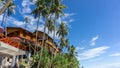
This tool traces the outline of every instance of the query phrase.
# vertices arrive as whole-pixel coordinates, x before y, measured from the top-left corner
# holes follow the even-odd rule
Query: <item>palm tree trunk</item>
[[[8,16],[6,14],[5,23],[5,37],[7,37],[7,18]]]
[[[45,37],[46,29],[47,25],[46,27],[48,18],[47,16],[45,22],[44,26],[44,30],[42,42],[40,53],[40,59],[39,59],[37,68],[40,68],[40,62],[41,64],[40,60],[41,62],[43,48]]]
[[[40,15],[39,15],[37,24],[36,29],[36,42],[34,54],[36,53],[36,51],[38,43],[38,28],[40,19]]]
[[[5,11],[11,2],[13,0],[7,0],[6,4],[4,5],[0,11],[0,15],[5,12]]]
[[[57,17],[55,16],[54,22],[53,25],[54,23],[54,28],[53,39],[53,45],[54,43],[56,32],[55,33],[56,27],[56,21]]]
[[[2,26],[5,20],[6,14],[6,12],[4,12],[3,18],[1,23],[1,27]]]
[[[23,23],[25,24],[24,28],[28,27],[27,26],[26,22],[24,21]]]

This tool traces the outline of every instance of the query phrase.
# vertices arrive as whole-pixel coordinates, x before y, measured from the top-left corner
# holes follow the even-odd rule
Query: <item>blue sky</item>
[[[74,13],[75,14],[71,17],[75,20],[70,24],[72,28],[71,27],[71,32],[69,36],[70,39],[72,44],[74,44],[77,48],[78,55],[78,59],[80,60],[81,65],[85,66],[83,67],[86,68],[120,68],[120,29],[120,0],[78,0],[72,1],[74,0],[70,0],[65,2],[68,6],[68,7],[66,10],[66,12]]]
[[[58,22],[60,22],[62,21],[69,25],[70,29],[69,37],[71,44],[75,45],[76,49],[76,50],[78,53],[78,58],[80,62],[80,64],[84,66],[84,68],[120,68],[120,0],[68,0],[64,0],[64,2],[62,2],[68,6],[67,9],[64,10],[65,13],[65,17],[59,18]],[[29,17],[31,21],[31,22],[27,27],[28,30],[32,31],[35,29],[36,23],[33,23],[37,21],[32,17],[34,16],[29,15],[32,10],[33,6],[33,3],[28,0],[23,0],[19,1],[15,0],[16,8],[16,14],[10,17],[9,18],[7,21],[8,22],[8,26],[17,26],[25,28],[24,27],[24,23],[23,21],[24,17]],[[40,25],[39,30],[43,30],[43,23],[42,25],[43,20],[41,20],[41,24]],[[0,17],[0,21],[2,18],[2,14]],[[32,26],[32,30],[31,28]]]

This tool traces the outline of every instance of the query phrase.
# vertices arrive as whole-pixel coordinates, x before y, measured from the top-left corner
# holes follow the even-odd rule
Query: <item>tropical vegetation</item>
[[[70,43],[68,38],[69,30],[68,25],[63,22],[58,22],[57,20],[62,16],[64,16],[64,12],[63,11],[66,7],[63,3],[62,5],[62,0],[36,0],[35,4],[34,5],[35,7],[31,13],[31,15],[33,15],[36,20],[37,18],[36,34],[36,45],[34,55],[32,56],[34,61],[32,63],[31,61],[30,67],[33,68],[79,68],[80,64],[79,66],[79,61],[77,59],[77,54],[75,50],[75,47],[72,45]],[[58,39],[58,44],[57,42],[59,49],[60,47],[61,53],[55,54],[54,56],[50,54],[49,54],[48,50],[44,47],[45,43],[44,45],[44,40],[46,36],[46,34],[53,34],[53,41],[55,41],[55,38],[57,35]],[[3,23],[8,17],[9,16],[13,13],[14,13],[14,9],[13,5],[14,5],[12,0],[1,0],[0,2],[5,1],[5,3],[2,8],[1,10],[0,8],[0,15],[3,14],[4,14],[3,19]],[[44,21],[43,39],[42,40],[41,49],[40,51],[36,50],[37,48],[38,43],[37,42],[38,41],[37,37],[39,36],[38,31],[40,20],[42,17]],[[29,18],[25,17],[27,18],[24,18],[24,22],[26,23],[30,23]],[[25,26],[26,28],[28,24],[25,24]],[[55,43],[53,42],[52,42],[53,44]]]

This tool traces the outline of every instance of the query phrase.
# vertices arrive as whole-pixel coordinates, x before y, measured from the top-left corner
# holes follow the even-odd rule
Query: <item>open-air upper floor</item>
[[[20,27],[7,27],[7,36],[10,37],[17,37],[21,39],[23,39],[21,40],[32,44],[31,46],[33,46],[33,49],[35,47],[36,43],[37,40],[38,45],[38,49],[42,43],[43,37],[43,35],[44,33],[40,31],[38,31],[38,35],[36,40],[36,32],[37,31],[33,32],[33,33],[27,30]],[[44,44],[45,43],[47,44],[45,46],[49,48],[52,52],[58,52],[59,54],[60,50],[57,46],[56,44],[51,37],[47,34],[45,34]]]

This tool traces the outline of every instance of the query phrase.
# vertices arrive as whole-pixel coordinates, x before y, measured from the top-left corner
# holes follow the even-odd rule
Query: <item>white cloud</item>
[[[2,21],[3,17],[3,13],[1,16],[0,14],[0,21]]]
[[[64,22],[62,23],[68,24],[74,21],[73,17],[72,19],[71,17],[75,15],[74,13],[64,13],[64,16],[58,18],[57,22],[59,23]]]
[[[79,53],[78,51],[78,59],[81,60],[86,60],[94,58],[99,56],[106,52],[106,50],[110,47],[106,46],[103,46],[101,47],[94,48],[83,52],[84,53]]]
[[[103,57],[98,57],[100,58],[91,59],[86,62],[90,63],[97,62],[104,59]]]
[[[108,64],[101,68],[120,68],[120,63],[111,63],[113,64]]]
[[[8,26],[14,26],[12,25],[16,26],[21,27],[25,24],[24,23],[23,21],[20,21],[16,19],[13,17],[8,17],[6,21]],[[0,21],[2,21],[2,19],[3,15],[0,15]]]
[[[25,13],[31,13],[32,9],[31,11],[30,7],[24,7],[22,10],[23,15]]]
[[[76,15],[73,13],[65,13],[64,16],[64,18],[66,18]]]
[[[70,19],[69,21],[70,23],[75,21],[73,20],[75,19]]]
[[[92,46],[96,45],[96,40],[100,39],[99,38],[98,34],[97,36],[93,37],[90,42],[91,47]]]
[[[60,17],[57,21],[59,23],[64,22],[62,23],[68,24],[74,21],[74,19],[70,17],[74,16],[74,13],[65,13],[64,16]]]
[[[34,3],[29,0],[23,0],[21,5],[22,5],[23,8],[22,11],[23,14],[27,13],[31,13],[32,10],[31,10],[30,6],[34,4]]]
[[[83,47],[76,47],[76,51],[78,52],[78,51],[86,49]]]
[[[120,53],[115,53],[113,54],[112,54],[109,56],[120,57]]]
[[[24,26],[24,22],[16,20],[14,20],[12,24],[13,24],[20,27],[21,25],[21,27]]]
[[[103,64],[95,65],[91,67],[88,68],[120,68],[120,62],[111,62],[113,63]]]

